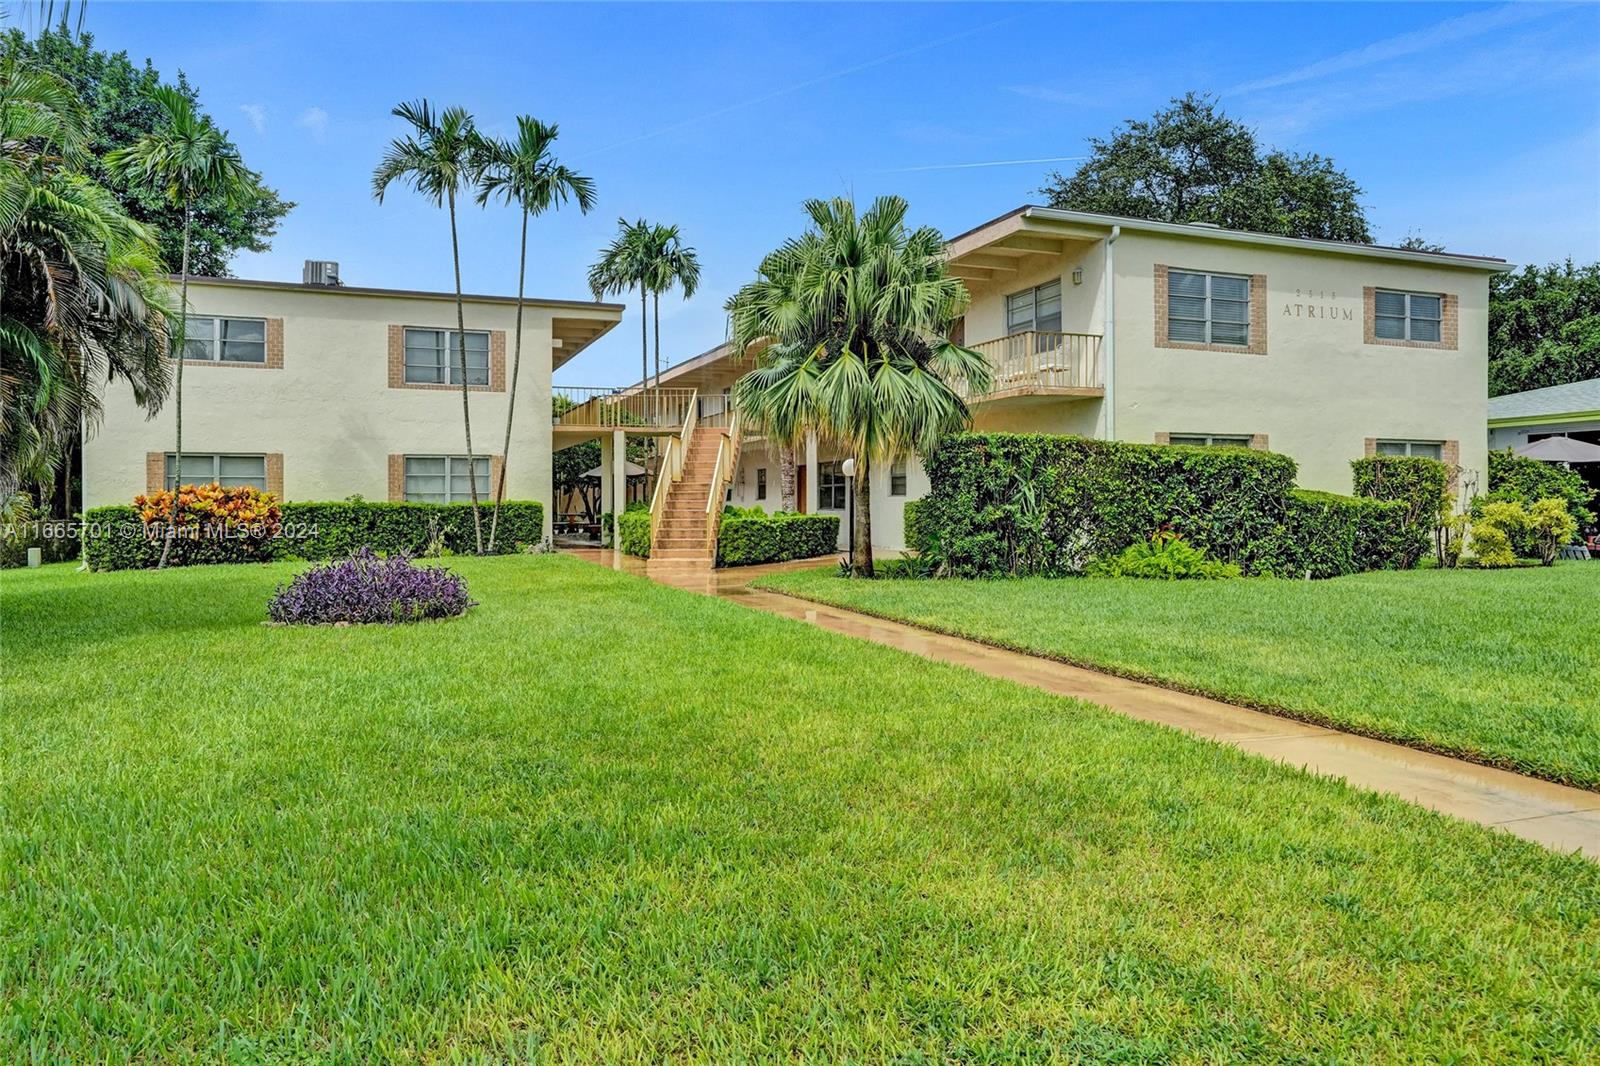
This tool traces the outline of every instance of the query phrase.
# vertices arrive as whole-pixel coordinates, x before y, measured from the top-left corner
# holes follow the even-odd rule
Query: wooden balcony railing
[[[559,413],[554,416],[555,426],[607,428],[677,428],[682,426],[696,400],[697,389],[672,387],[619,390],[598,388],[561,387],[553,389]]]
[[[973,349],[987,355],[993,368],[993,393],[1058,389],[1090,390],[1103,388],[1101,356],[1102,335],[1045,331],[1025,331],[971,345]]]

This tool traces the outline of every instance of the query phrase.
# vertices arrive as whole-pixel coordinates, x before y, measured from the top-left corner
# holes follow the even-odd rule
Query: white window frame
[[[818,510],[841,511],[846,510],[848,497],[848,479],[842,472],[842,461],[832,460],[818,463]],[[836,495],[838,501],[836,507],[832,502]]]
[[[406,454],[402,462],[402,499],[406,502],[447,503],[471,502],[471,488],[457,496],[452,489],[459,474],[455,468],[457,464],[467,464],[466,455],[420,454]],[[410,487],[412,477],[434,477],[439,475],[411,473],[410,464],[416,460],[442,460],[444,464],[444,488],[443,499],[419,498],[423,496],[433,497],[439,494],[425,493],[413,493]],[[474,459],[475,463],[483,465],[477,490],[480,500],[488,498],[492,469],[490,457],[478,454]]]
[[[1177,433],[1169,435],[1168,443],[1176,445],[1210,447],[1234,447],[1249,448],[1252,437],[1247,434],[1215,434],[1193,433]]]
[[[1168,268],[1168,301],[1166,309],[1167,337],[1169,344],[1200,343],[1241,349],[1248,348],[1252,342],[1252,313],[1254,294],[1251,276],[1224,272],[1172,268]],[[1182,297],[1173,283],[1175,275],[1199,276],[1205,279],[1204,313],[1204,340],[1195,340],[1175,337],[1172,330],[1174,298]],[[1213,310],[1213,282],[1217,277],[1241,280],[1245,283],[1244,318],[1242,323],[1228,322],[1222,325],[1244,327],[1244,340],[1215,340],[1213,327],[1217,323]],[[1202,320],[1184,316],[1177,316],[1180,321],[1193,322]]]
[[[454,339],[460,331],[436,327],[406,326],[402,332],[403,383],[407,385],[444,385],[460,387],[460,359]],[[443,339],[442,360],[443,380],[423,380],[412,377],[413,368],[421,369],[424,364],[413,364],[408,354],[414,348],[420,351],[426,347],[439,352],[433,346],[412,345],[411,334],[424,332],[441,335]],[[483,337],[484,364],[481,368],[482,381],[473,381],[472,377],[480,368],[468,365],[468,387],[489,388],[492,359],[490,331],[481,330],[466,330],[466,337]],[[473,353],[469,350],[467,354],[470,360]]]
[[[891,460],[889,480],[889,496],[894,497],[903,497],[907,495],[908,483],[908,463],[906,457],[902,456]]]
[[[184,330],[183,359],[189,362],[234,363],[263,366],[267,361],[267,319],[239,316],[189,315],[185,317]],[[227,340],[226,335],[226,323],[244,323],[259,324],[261,332],[261,340]],[[260,344],[261,358],[226,358],[225,342],[231,344]],[[188,348],[191,343],[202,345],[204,354],[192,354]],[[210,322],[209,329],[196,328],[199,322]]]
[[[247,484],[267,492],[266,454],[262,453],[183,453],[183,484],[192,485],[221,484],[224,488]],[[259,460],[261,464],[261,474],[259,478],[252,475],[248,477],[230,476],[225,479],[219,474],[222,459],[242,459]],[[164,453],[163,483],[168,491],[175,491],[175,453]],[[192,474],[203,466],[208,472],[198,481]]]
[[[1445,299],[1444,294],[1379,288],[1374,290],[1373,321],[1374,336],[1377,340],[1393,342],[1401,341],[1424,344],[1442,343]],[[1403,312],[1400,316],[1383,314],[1379,311],[1378,302],[1382,296],[1397,296],[1403,299]],[[1413,309],[1413,302],[1415,298],[1437,301],[1438,313],[1436,317],[1416,314]],[[1381,320],[1399,320],[1402,326],[1402,335],[1398,337],[1388,337],[1378,333],[1378,325]],[[1417,322],[1432,322],[1436,334],[1432,337],[1415,337],[1412,324]]]
[[[1442,461],[1444,442],[1440,440],[1382,439],[1375,441],[1374,454],[1380,456],[1422,457]],[[1438,453],[1416,456],[1415,450],[1419,447]],[[1393,450],[1385,451],[1385,448],[1402,450],[1397,451]]]
[[[1056,300],[1064,312],[1063,291],[1060,277],[1037,285],[1007,294],[1004,306],[1007,336],[1028,332],[1060,332],[1062,328],[1062,311],[1057,312],[1055,325],[1051,327],[1041,326],[1038,316],[1038,305],[1041,291],[1054,287]],[[1012,326],[1013,302],[1021,297],[1028,297],[1029,317],[1027,325]]]

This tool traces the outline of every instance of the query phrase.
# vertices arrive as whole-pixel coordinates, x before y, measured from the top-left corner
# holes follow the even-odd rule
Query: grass
[[[396,629],[263,627],[265,598],[291,565],[83,576],[60,566],[0,578],[0,1061],[1083,1061],[1580,1061],[1600,1054],[1600,866],[1081,704],[563,558],[455,559],[481,603],[463,619]]]
[[[1379,572],[1318,582],[1263,580],[1173,583],[1141,580],[845,581],[819,570],[780,575],[757,582],[764,587],[1011,648],[1145,679],[1588,788],[1600,788],[1600,565],[1572,562],[1544,570]]]

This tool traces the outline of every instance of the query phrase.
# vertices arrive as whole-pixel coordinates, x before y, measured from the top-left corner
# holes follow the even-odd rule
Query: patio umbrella
[[[627,477],[633,477],[644,476],[647,472],[644,468],[631,462],[625,462],[625,473]],[[599,480],[603,475],[603,467],[597,466],[583,473],[581,478]]]
[[[1516,455],[1552,462],[1600,462],[1600,446],[1564,436],[1553,436],[1514,448]]]

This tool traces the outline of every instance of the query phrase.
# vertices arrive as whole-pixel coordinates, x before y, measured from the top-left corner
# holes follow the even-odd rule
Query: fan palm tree
[[[98,381],[121,376],[130,383],[136,402],[154,412],[162,404],[168,382],[167,286],[153,231],[129,218],[111,194],[74,169],[82,146],[86,111],[69,85],[58,76],[7,58],[0,62],[0,497],[11,496],[25,479],[48,484],[81,427],[94,425],[100,415]]]
[[[971,416],[962,395],[980,395],[990,390],[991,368],[984,355],[949,340],[950,327],[970,300],[962,282],[947,272],[943,237],[932,227],[906,228],[907,202],[887,195],[859,215],[849,199],[811,200],[804,205],[813,227],[765,257],[756,278],[728,300],[734,356],[758,353],[759,365],[738,379],[732,392],[743,419],[792,448],[808,431],[816,431],[844,446],[856,461],[855,569],[859,576],[873,576],[869,477],[872,461],[908,452],[927,454],[944,435],[968,424]]]
[[[372,193],[380,205],[390,185],[401,180],[437,206],[447,207],[449,216],[458,325],[456,344],[462,398],[466,456],[468,464],[470,492],[477,554],[484,554],[484,545],[471,427],[456,201],[458,193],[471,188],[476,182],[483,159],[483,139],[477,131],[473,117],[464,109],[455,106],[436,113],[427,100],[398,104],[391,112],[411,125],[413,134],[393,140],[372,176]]]
[[[647,300],[652,282],[655,277],[652,254],[653,228],[642,219],[632,224],[618,218],[619,233],[601,252],[600,257],[591,267],[588,276],[589,287],[597,301],[607,295],[620,294],[638,288],[641,300],[641,389],[649,382],[648,308]]]
[[[500,472],[494,490],[494,502],[487,550],[494,553],[511,440],[521,356],[528,222],[530,217],[564,205],[570,199],[576,202],[581,212],[586,214],[593,208],[596,198],[594,181],[558,163],[550,152],[558,134],[558,127],[527,116],[519,116],[516,140],[487,140],[483,147],[478,199],[480,205],[497,196],[521,208],[521,233],[516,318],[516,336]]]
[[[226,203],[238,203],[245,198],[259,177],[245,167],[236,149],[208,117],[199,113],[187,96],[172,86],[157,86],[150,95],[163,114],[163,126],[105,157],[111,172],[162,193],[183,211],[183,232],[180,272],[179,326],[176,348],[174,394],[176,430],[174,465],[175,487],[182,484],[182,387],[184,362],[181,356],[186,335],[187,296],[194,201],[199,195],[220,195]],[[165,565],[171,546],[171,537],[165,542],[159,567]]]
[[[652,227],[648,244],[648,252],[651,263],[651,276],[649,283],[653,303],[654,325],[654,355],[655,385],[658,395],[661,383],[660,316],[659,301],[661,293],[670,291],[675,285],[680,287],[685,300],[692,298],[698,287],[700,276],[700,264],[695,250],[682,242],[680,231],[676,225],[657,225]]]

